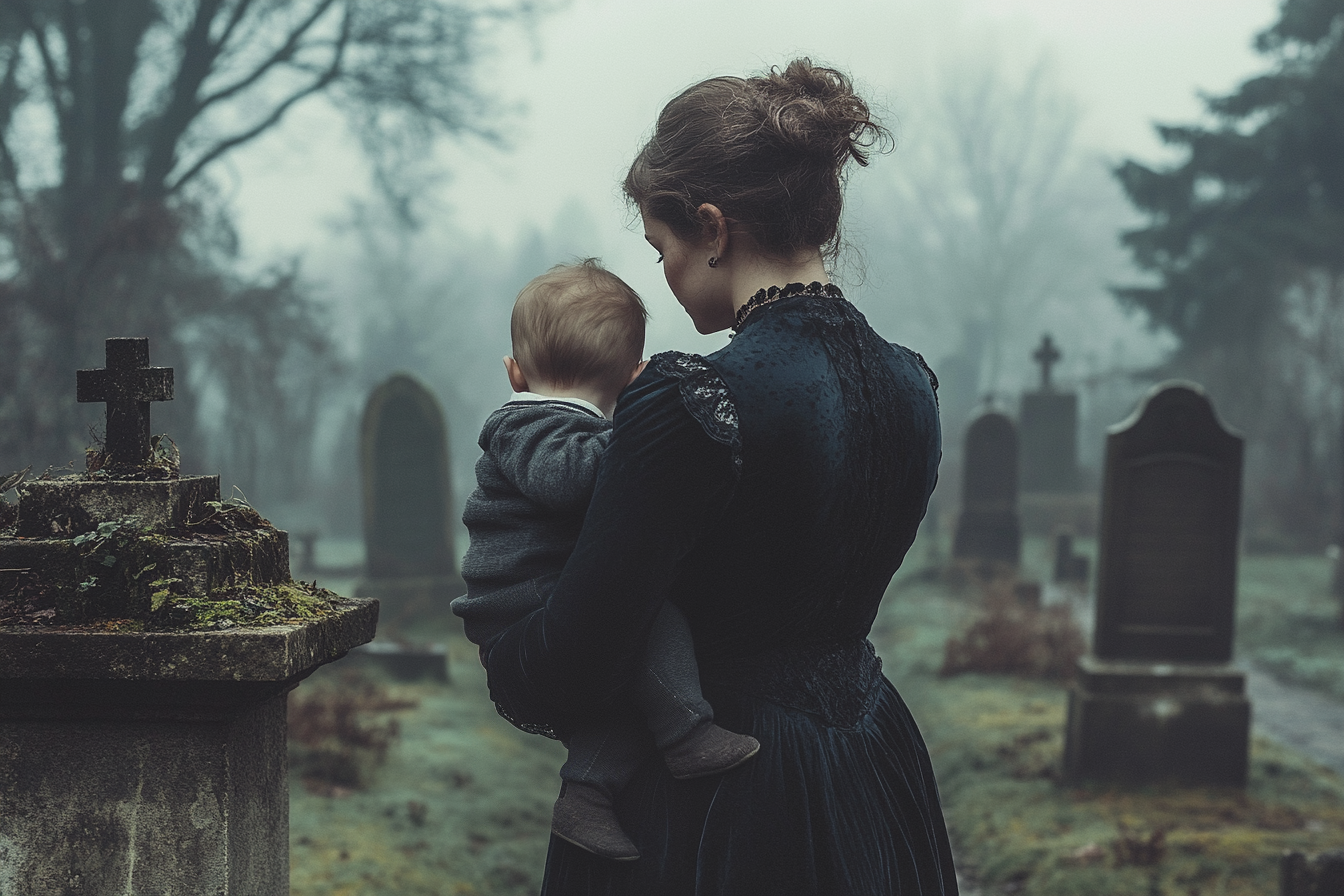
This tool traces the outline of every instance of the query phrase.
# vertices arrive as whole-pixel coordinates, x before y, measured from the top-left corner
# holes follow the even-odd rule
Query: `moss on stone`
[[[299,623],[331,614],[338,596],[329,590],[304,582],[289,581],[270,585],[238,584],[212,590],[205,598],[175,591],[179,579],[162,579],[151,583],[152,626],[161,629],[209,630]]]

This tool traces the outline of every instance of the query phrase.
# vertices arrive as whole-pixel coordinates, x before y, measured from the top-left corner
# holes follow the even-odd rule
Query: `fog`
[[[209,168],[205,194],[238,231],[229,262],[243,278],[284,275],[325,311],[333,348],[317,340],[273,367],[304,419],[279,411],[288,425],[248,423],[227,390],[261,374],[243,369],[221,374],[233,351],[224,345],[180,376],[197,396],[155,418],[201,433],[188,469],[217,468],[285,526],[354,532],[357,527],[357,427],[367,391],[392,372],[409,371],[430,386],[447,408],[458,502],[472,483],[475,435],[486,414],[508,396],[500,358],[508,352],[507,313],[517,289],[538,271],[573,257],[597,256],[643,294],[652,314],[646,351],[713,351],[727,335],[700,336],[678,307],[617,185],[663,104],[684,87],[710,75],[751,73],[802,55],[845,70],[896,136],[896,148],[850,178],[843,254],[832,276],[886,337],[921,351],[943,378],[943,420],[951,464],[965,423],[986,402],[1012,409],[1019,391],[1036,381],[1030,350],[1049,331],[1064,352],[1057,381],[1081,393],[1083,464],[1097,466],[1104,426],[1122,417],[1145,384],[1132,376],[1160,362],[1174,343],[1120,310],[1108,287],[1137,280],[1117,236],[1139,221],[1110,173],[1126,157],[1157,163],[1174,158],[1156,139],[1153,123],[1201,120],[1201,94],[1225,93],[1267,64],[1250,49],[1252,37],[1276,18],[1275,0],[1095,0],[1016,0],[685,3],[670,7],[597,0],[548,5],[529,21],[503,20],[489,27],[470,64],[497,137],[444,136],[394,171],[418,226],[408,227],[377,190],[364,138],[321,91],[289,108],[278,126],[224,155]],[[254,331],[189,323],[173,339],[265,346],[268,324],[258,319]],[[54,175],[38,148],[31,131],[25,174],[36,187]]]
[[[499,358],[508,352],[507,309],[518,286],[548,265],[577,256],[597,255],[645,296],[652,314],[647,350],[713,351],[727,336],[699,336],[674,301],[617,185],[662,104],[691,82],[716,74],[744,74],[805,54],[848,71],[897,136],[897,149],[851,177],[844,254],[834,276],[885,336],[922,351],[944,378],[944,425],[953,461],[962,426],[988,395],[1007,407],[1038,375],[1028,355],[1047,330],[1064,349],[1059,379],[1083,395],[1082,462],[1098,464],[1103,426],[1120,418],[1143,386],[1125,375],[1158,362],[1171,345],[1119,309],[1106,287],[1134,280],[1116,236],[1136,220],[1108,170],[1126,156],[1157,162],[1167,158],[1152,123],[1199,120],[1201,93],[1224,92],[1263,66],[1249,42],[1276,14],[1273,0],[1069,3],[1062,0],[999,0],[995,2],[689,3],[670,8],[583,0],[539,19],[530,30],[505,27],[493,35],[495,52],[479,64],[497,101],[503,141],[440,141],[432,163],[441,180],[420,196],[423,226],[412,234],[379,224],[367,167],[339,116],[319,100],[297,108],[280,129],[232,158],[222,182],[238,221],[247,263],[258,268],[293,254],[335,312],[336,330],[356,369],[355,389],[327,410],[315,462],[352,473],[353,428],[363,393],[380,378],[402,368],[422,377],[448,405],[458,494],[470,487],[475,433],[486,413],[508,395]],[[967,185],[985,175],[1031,181],[1007,211],[1012,234],[986,234],[983,201]],[[966,234],[983,246],[1009,235],[1012,257],[978,257],[966,273]],[[987,147],[977,162],[949,148],[968,135]],[[363,209],[363,228],[350,226],[354,204]]]

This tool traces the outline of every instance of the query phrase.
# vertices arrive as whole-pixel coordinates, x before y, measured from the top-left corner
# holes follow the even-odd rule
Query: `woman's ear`
[[[505,356],[503,360],[510,384],[514,391],[520,393],[529,391],[528,383],[520,367],[514,358],[510,356]]]
[[[730,233],[728,220],[717,206],[709,203],[702,203],[696,211],[703,223],[705,237],[709,244],[707,248],[711,256],[718,258],[724,257],[728,252],[730,240]]]

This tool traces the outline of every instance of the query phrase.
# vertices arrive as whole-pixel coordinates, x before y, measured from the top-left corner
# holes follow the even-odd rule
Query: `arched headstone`
[[[1016,429],[1011,419],[1002,413],[990,411],[974,420],[966,432],[963,453],[962,511],[958,521],[953,550],[954,558],[960,560],[1017,565],[1020,559],[1021,536],[1017,505],[1018,483]]]
[[[1109,431],[1106,451],[1093,652],[1080,660],[1078,680],[1071,693],[1064,768],[1071,777],[1098,777],[1151,783],[1172,778],[1186,783],[1244,785],[1248,769],[1250,706],[1245,694],[1245,675],[1229,663],[1232,657],[1243,440],[1222,427],[1207,396],[1197,384],[1169,382],[1154,388],[1134,415]]]
[[[365,575],[355,593],[380,599],[381,617],[389,636],[396,637],[400,626],[416,620],[454,622],[447,603],[465,590],[457,570],[446,426],[439,402],[425,386],[407,374],[394,375],[374,389],[367,402],[361,426],[360,461],[362,484],[364,536],[366,550]]]
[[[409,375],[396,374],[373,390],[368,400],[361,425],[360,462],[362,472],[364,537],[366,546],[366,575],[371,579],[382,579],[453,575],[456,563],[450,519],[452,504],[448,469],[447,436],[443,414],[435,395]]]

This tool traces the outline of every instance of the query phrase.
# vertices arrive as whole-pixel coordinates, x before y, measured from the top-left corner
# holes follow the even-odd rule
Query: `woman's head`
[[[754,78],[721,77],[699,82],[668,103],[660,115],[653,136],[638,154],[624,181],[625,192],[643,214],[664,223],[683,240],[697,236],[707,226],[699,207],[707,203],[717,207],[733,226],[753,239],[761,252],[783,259],[817,248],[832,257],[838,246],[845,169],[850,159],[865,166],[872,146],[889,142],[890,134],[872,119],[867,104],[854,92],[849,78],[837,70],[816,66],[804,57]]]

